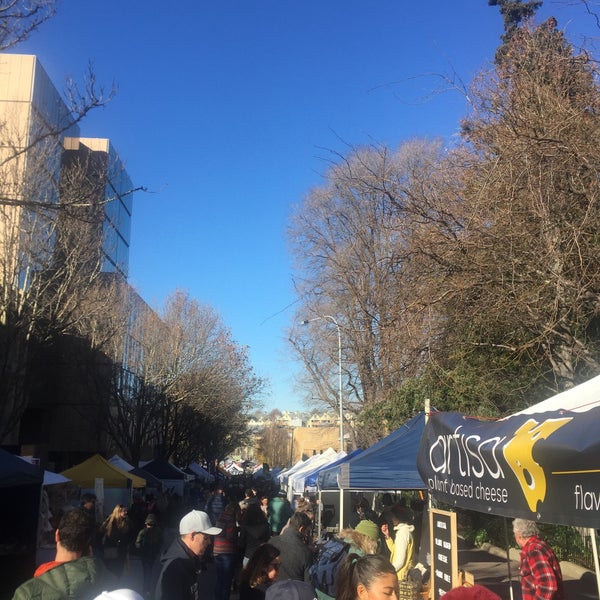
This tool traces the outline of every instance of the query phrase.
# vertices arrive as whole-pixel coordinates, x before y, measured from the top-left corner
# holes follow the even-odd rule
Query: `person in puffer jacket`
[[[117,581],[113,574],[108,571],[101,560],[92,556],[91,543],[95,528],[94,522],[84,510],[76,508],[64,514],[55,533],[57,547],[55,560],[40,565],[32,578],[18,587],[13,596],[13,600],[79,600],[83,598],[93,598],[105,590],[117,587]]]

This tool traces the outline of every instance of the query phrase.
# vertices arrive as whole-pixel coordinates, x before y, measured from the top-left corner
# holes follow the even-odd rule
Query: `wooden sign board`
[[[437,600],[445,593],[454,587],[460,585],[458,569],[457,517],[456,513],[434,509],[430,509],[430,537],[431,559],[431,592],[430,596],[432,600]]]

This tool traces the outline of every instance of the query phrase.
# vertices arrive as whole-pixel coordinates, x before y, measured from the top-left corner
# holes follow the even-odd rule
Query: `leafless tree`
[[[0,4],[0,52],[4,51],[15,46],[29,37],[31,33],[55,14],[57,1],[55,0],[3,0]]]
[[[600,314],[600,268],[597,235],[599,185],[597,148],[600,132],[598,117],[600,97],[594,61],[586,53],[576,53],[552,20],[535,27],[527,26],[514,33],[494,70],[476,81],[472,91],[473,113],[462,123],[467,147],[462,157],[464,167],[463,215],[470,215],[456,243],[449,247],[447,258],[462,281],[459,295],[458,276],[451,278],[454,303],[450,316],[456,324],[466,324],[457,311],[469,315],[470,331],[480,331],[471,342],[483,347],[495,344],[537,366],[552,390],[562,390],[600,371],[600,349],[597,325]]]
[[[598,221],[598,92],[596,64],[589,53],[574,51],[552,19],[538,26],[525,25],[514,30],[491,71],[483,73],[468,91],[473,110],[462,124],[463,142],[443,152],[429,144],[405,144],[397,155],[384,148],[353,150],[330,168],[323,185],[310,192],[292,222],[292,244],[298,263],[298,291],[302,301],[301,318],[313,318],[310,335],[295,326],[290,337],[323,398],[336,406],[336,338],[324,315],[335,315],[343,331],[344,398],[349,410],[368,411],[373,419],[404,413],[393,405],[401,401],[414,406],[414,391],[437,393],[442,407],[499,415],[535,398],[567,387],[600,371],[600,340],[598,335],[600,279],[596,225]]]
[[[260,462],[266,462],[271,467],[278,467],[290,466],[292,437],[293,432],[278,423],[278,419],[281,415],[280,411],[276,410],[269,413],[267,422],[263,428],[259,436],[258,449],[258,454]]]
[[[126,336],[135,340],[136,352],[130,352],[129,367],[135,382],[129,390],[112,394],[109,407],[112,417],[109,421],[111,437],[121,446],[134,445],[127,453],[139,452],[144,444],[161,457],[187,462],[201,458],[211,461],[224,456],[242,442],[246,435],[246,421],[251,402],[256,402],[264,384],[254,373],[249,363],[246,349],[236,343],[214,309],[199,304],[182,291],[177,291],[168,298],[163,309],[157,313],[148,309],[135,311],[136,323],[133,331],[129,328]],[[140,433],[135,444],[132,435],[135,431]],[[119,347],[112,350],[118,354]]]
[[[440,159],[440,144],[433,142],[412,141],[394,152],[382,146],[356,149],[329,169],[324,185],[313,190],[295,213],[291,229],[291,239],[301,277],[296,285],[303,302],[298,317],[310,319],[310,328],[293,328],[290,337],[293,346],[304,362],[316,387],[317,397],[325,399],[334,410],[338,405],[339,341],[342,349],[344,411],[359,412],[369,405],[381,402],[406,378],[419,372],[427,342],[424,307],[419,300],[420,282],[411,276],[413,222],[421,218],[420,206],[415,208],[415,197],[424,195],[423,186],[427,185]],[[340,341],[328,316],[335,318],[340,327]]]

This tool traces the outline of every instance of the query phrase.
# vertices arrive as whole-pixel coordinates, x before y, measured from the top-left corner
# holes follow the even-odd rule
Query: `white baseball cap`
[[[97,596],[94,600],[143,600],[143,597],[134,590],[123,588],[125,589],[118,589],[110,592],[104,591],[101,595]]]
[[[180,535],[184,535],[192,533],[201,533],[209,535],[219,535],[223,529],[212,526],[209,516],[204,512],[196,510],[193,510],[187,514],[180,520],[179,531]]]

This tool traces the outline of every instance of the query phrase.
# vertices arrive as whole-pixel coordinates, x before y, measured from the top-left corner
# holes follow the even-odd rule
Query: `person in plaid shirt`
[[[513,530],[516,542],[521,549],[520,558],[520,569],[522,596],[523,600],[565,600],[561,568],[558,560],[551,547],[539,537],[539,531],[535,522],[523,519],[513,519]]]

